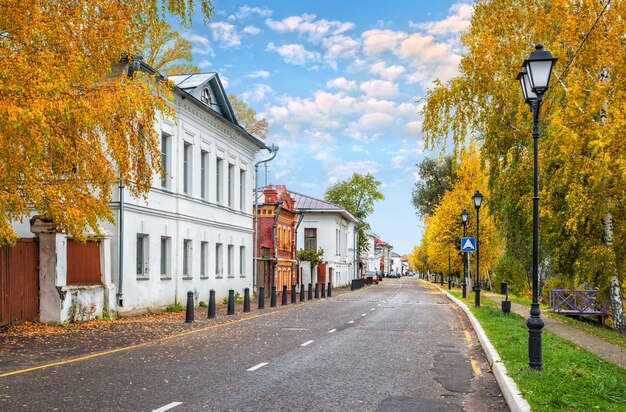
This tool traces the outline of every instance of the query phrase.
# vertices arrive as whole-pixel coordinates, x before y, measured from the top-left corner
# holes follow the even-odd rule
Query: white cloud
[[[242,33],[254,36],[259,34],[261,30],[258,28],[254,26],[246,26],[242,31]]]
[[[227,89],[229,84],[229,78],[221,73],[220,72],[219,77],[221,82],[224,88]]]
[[[322,40],[322,46],[326,49],[325,56],[328,60],[333,60],[341,58],[353,58],[357,56],[360,50],[361,46],[360,42],[348,36],[342,35],[336,35],[327,37]]]
[[[267,97],[274,94],[274,90],[270,86],[266,84],[255,84],[252,88],[242,93],[241,94],[241,99],[246,102],[255,102],[266,101]]]
[[[405,117],[411,117],[415,118],[419,116],[419,112],[423,106],[423,104],[417,105],[419,104],[417,104],[405,102],[400,104],[397,108],[397,113]]]
[[[209,23],[209,27],[212,33],[213,39],[218,42],[222,48],[235,48],[240,46],[241,42],[240,38],[235,26],[229,23],[223,22],[217,22],[213,23]]]
[[[369,151],[365,149],[362,145],[354,144],[351,148],[351,149],[353,152],[369,154]]]
[[[270,77],[270,73],[267,71],[261,70],[257,70],[247,75],[248,78],[268,78]]]
[[[371,30],[362,33],[363,43],[363,50],[368,55],[377,55],[395,50],[395,49],[402,38],[406,35],[405,33],[388,30]]]
[[[303,66],[307,63],[313,61],[318,61],[321,55],[317,52],[310,51],[304,48],[304,46],[300,44],[288,44],[277,47],[272,43],[269,43],[266,49],[268,51],[275,51],[281,56],[286,63]]]
[[[205,55],[215,56],[215,54],[210,41],[207,37],[192,33],[186,33],[182,36],[188,40],[192,43],[192,52],[196,54]]]
[[[323,38],[330,35],[336,35],[341,34],[354,28],[354,24],[349,22],[331,21],[324,19],[316,20],[316,14],[305,14],[298,16],[291,16],[279,21],[268,19],[266,21],[267,26],[280,33],[293,32],[306,36],[310,41],[317,42]]]
[[[371,66],[369,70],[371,73],[379,75],[383,79],[392,81],[405,72],[405,68],[398,65],[386,66],[384,62],[378,62]]]
[[[444,43],[437,43],[435,39],[432,35],[427,35],[425,36],[418,33],[414,33],[403,40],[400,45],[398,55],[403,58],[429,62],[436,61],[443,61],[449,54],[449,47]]]
[[[390,99],[395,98],[398,94],[398,85],[392,82],[383,80],[372,80],[361,83],[360,89],[369,97],[377,98]]]
[[[367,98],[359,103],[359,108],[363,113],[367,113],[380,112],[391,114],[395,114],[396,110],[396,103],[392,101],[388,100],[380,100],[373,98]]]
[[[410,122],[405,125],[403,129],[404,133],[410,136],[420,136],[421,132],[422,122],[420,121],[413,121],[415,122]]]
[[[457,34],[466,30],[470,25],[473,12],[473,5],[468,3],[456,3],[451,6],[449,16],[442,20],[438,21],[433,21],[425,23],[416,23],[410,22],[409,25],[414,28],[424,30],[428,33],[435,35]]]
[[[210,68],[213,64],[211,61],[207,60],[203,60],[198,63],[198,67],[201,69],[205,69]]]
[[[348,115],[355,113],[356,107],[356,98],[339,93],[334,94],[318,90],[312,98],[303,99],[298,97],[287,97],[279,98],[277,104],[268,108],[261,116],[267,118],[272,125],[277,125],[282,127],[293,135],[299,134],[300,125],[307,125],[316,128],[326,128],[335,129],[340,127],[342,123],[342,117]]]
[[[400,169],[403,168],[403,164],[405,160],[406,160],[404,156],[398,155],[396,156],[394,156],[391,160],[391,164],[392,168],[396,169]]]
[[[369,113],[360,117],[357,123],[360,128],[366,130],[381,128],[387,126],[393,122],[393,117],[386,113]]]
[[[263,17],[267,17],[271,16],[273,12],[271,9],[264,7],[252,7],[245,5],[241,6],[237,12],[229,16],[229,20],[244,19],[250,16],[255,14]]]
[[[334,88],[345,91],[351,91],[355,89],[356,87],[356,83],[357,82],[348,80],[344,77],[340,77],[329,81],[326,83],[326,87],[330,88]]]
[[[361,161],[342,161],[332,165],[332,174],[329,178],[329,181],[333,181],[335,182],[349,178],[352,174],[357,173],[363,174],[370,173],[375,174],[383,168],[381,164],[375,161],[367,160]]]
[[[324,131],[318,130],[303,130],[302,136],[307,139],[311,140],[314,146],[318,146],[319,143],[329,143],[335,140],[333,136],[329,133]],[[327,152],[319,152],[322,153],[329,153]]]

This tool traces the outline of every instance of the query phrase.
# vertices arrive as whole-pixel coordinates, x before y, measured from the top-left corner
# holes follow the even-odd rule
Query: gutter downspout
[[[277,224],[283,204],[283,200],[278,198],[277,205],[278,205],[273,225],[273,234],[274,264],[273,273],[272,286],[276,285],[277,267],[278,259],[277,255],[277,251],[276,232]]]
[[[118,289],[117,293],[118,305],[123,308],[123,297],[124,253],[124,189],[125,187],[122,181],[120,179],[119,186],[119,217],[118,221],[119,231],[119,240],[118,263]]]
[[[256,285],[257,277],[258,255],[258,234],[259,230],[258,207],[258,166],[263,163],[266,163],[272,160],[276,157],[279,147],[272,144],[268,149],[271,155],[268,159],[261,160],[255,163],[255,178],[254,201],[254,206],[255,210],[254,217],[254,227],[253,250],[253,291],[257,291],[257,283]]]
[[[297,249],[298,229],[300,224],[304,217],[305,212],[303,210],[299,210],[301,211],[298,211],[300,215],[296,224],[294,231],[294,257],[296,261],[296,266],[299,282],[301,288],[302,286],[302,280],[300,272],[300,263],[298,259],[297,258]]]

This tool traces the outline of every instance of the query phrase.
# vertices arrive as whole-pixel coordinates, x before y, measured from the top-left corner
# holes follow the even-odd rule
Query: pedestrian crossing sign
[[[476,241],[474,237],[463,237],[461,240],[461,248],[462,252],[475,252],[476,250]]]

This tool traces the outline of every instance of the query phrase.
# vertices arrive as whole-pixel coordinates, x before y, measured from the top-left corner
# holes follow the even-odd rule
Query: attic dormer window
[[[201,95],[201,101],[206,104],[210,106],[211,104],[211,95],[209,89],[206,87],[205,86],[202,90]]]

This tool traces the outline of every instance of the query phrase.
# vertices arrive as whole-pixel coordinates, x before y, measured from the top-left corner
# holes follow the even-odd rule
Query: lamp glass
[[[542,44],[537,44],[534,51],[530,53],[528,59],[524,61],[524,66],[527,70],[532,92],[541,94],[547,90],[552,69],[557,59],[553,57],[549,51],[543,49]]]
[[[467,221],[469,216],[468,212],[464,209],[461,213],[461,219],[462,223],[468,222]]]
[[[537,95],[532,89],[529,76],[525,66],[519,74],[518,73],[518,78],[520,82],[525,100],[527,102],[531,102],[537,99]]]
[[[474,206],[478,209],[481,205],[483,199],[483,195],[478,191],[476,191],[473,197]]]

